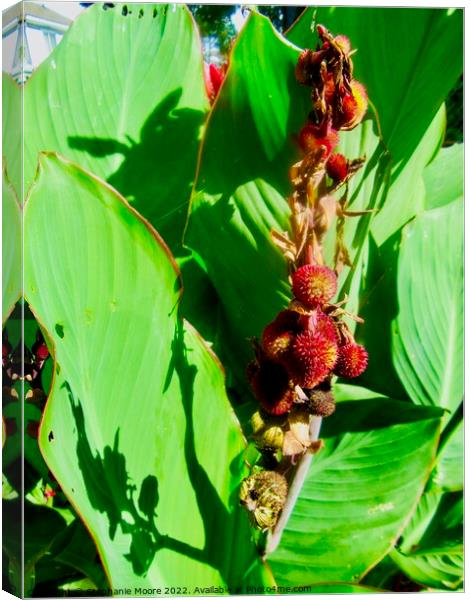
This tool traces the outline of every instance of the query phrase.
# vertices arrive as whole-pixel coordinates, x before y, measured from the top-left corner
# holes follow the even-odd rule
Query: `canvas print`
[[[42,2],[19,3],[3,12],[3,489],[3,589],[19,597],[110,596],[131,597],[463,591],[463,8],[360,7],[109,2]]]

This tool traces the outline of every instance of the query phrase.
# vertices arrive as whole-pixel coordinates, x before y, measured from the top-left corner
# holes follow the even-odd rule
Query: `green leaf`
[[[317,35],[311,33],[312,20],[325,26],[335,34],[343,34],[350,38],[352,47],[360,50],[354,57],[354,76],[366,86],[370,98],[378,112],[383,139],[391,153],[395,163],[411,156],[439,108],[446,98],[462,71],[463,59],[463,11],[459,9],[320,7],[307,9],[303,16],[288,34],[289,40],[301,47],[313,47],[317,39]]]
[[[32,76],[25,87],[25,126],[27,133],[25,152],[25,189],[29,189],[35,173],[38,151],[57,151],[106,180],[131,202],[133,206],[153,224],[173,249],[180,245],[196,163],[200,131],[208,105],[204,84],[200,46],[193,21],[186,7],[181,5],[141,4],[130,5],[126,11],[120,3],[111,8],[98,2],[78,17],[57,47]],[[15,185],[19,190],[19,180],[15,179]]]
[[[432,483],[433,487],[443,491],[456,491],[463,490],[464,478],[464,468],[463,464],[464,450],[464,431],[463,420],[461,419],[455,428],[443,444],[441,439],[441,446],[438,457],[438,462],[432,476]]]
[[[336,412],[324,422],[321,436],[326,445],[314,458],[308,475],[278,548],[268,559],[279,585],[296,585],[328,581],[356,582],[391,549],[421,494],[435,453],[438,437],[441,411],[383,398],[339,403]]]
[[[333,389],[334,397],[336,402],[342,402],[346,401],[370,399],[382,397],[386,397],[378,392],[357,385],[341,383],[335,383]]]
[[[57,512],[49,508],[38,506],[25,501],[24,506],[24,583],[25,589],[24,594],[31,597],[35,583],[35,570],[36,564],[49,550],[55,539],[66,527],[66,522]]]
[[[105,576],[100,564],[96,561],[97,555],[96,548],[84,526],[78,519],[75,519],[59,537],[54,541],[54,545],[51,548],[51,557],[55,562],[72,567],[85,575],[94,582],[98,588],[103,589],[107,586]]]
[[[23,123],[23,87],[19,86],[11,76],[2,72],[2,153],[4,164],[10,177],[16,188],[18,196],[22,193],[21,185],[23,157],[22,150],[22,142],[24,130]]]
[[[394,364],[411,399],[417,404],[441,406],[452,412],[460,405],[463,393],[463,204],[461,200],[455,201],[424,213],[404,229],[398,265],[398,295],[399,311],[395,324],[395,335],[393,341]]]
[[[81,579],[59,585],[59,589],[68,592],[73,592],[77,591],[84,592],[88,592],[96,590],[97,588],[93,581],[87,578]]]
[[[447,148],[442,148],[439,154],[436,158],[424,171],[424,181],[426,192],[426,209],[432,209],[449,203],[463,196],[463,179],[464,167],[463,144],[455,144]]]
[[[242,585],[245,572],[249,581],[261,582],[267,575],[256,554],[245,513],[238,506],[238,486],[247,469],[243,461],[245,442],[226,396],[222,369],[194,329],[176,317],[180,288],[176,265],[155,231],[107,185],[61,157],[50,155],[41,157],[39,173],[25,209],[25,295],[32,309],[54,344],[55,376],[40,430],[40,446],[47,464],[94,539],[111,585],[145,587],[183,586]]]
[[[392,169],[390,188],[388,192],[385,204],[374,218],[371,229],[376,243],[380,246],[405,224],[425,208],[426,191],[423,179],[424,169],[434,156],[441,146],[445,130],[445,107],[442,105],[413,152],[407,161],[403,161]]]
[[[399,548],[392,551],[390,555],[393,560],[408,576],[419,584],[437,589],[452,590],[461,586],[463,575],[463,496],[461,492],[444,494],[431,491],[423,496],[412,520],[404,532]]]
[[[21,252],[22,244],[21,213],[15,192],[6,177],[5,170],[3,170],[2,191],[2,306],[2,323],[3,325],[20,297],[22,285],[21,272]]]
[[[364,319],[364,323],[357,326],[355,333],[356,340],[367,348],[369,356],[367,369],[354,383],[396,399],[408,400],[407,392],[399,378],[393,363],[392,346],[392,324],[398,312],[397,287],[397,263],[399,254],[401,237],[398,231],[378,248],[373,236],[369,237],[366,273],[360,283],[358,314]]]

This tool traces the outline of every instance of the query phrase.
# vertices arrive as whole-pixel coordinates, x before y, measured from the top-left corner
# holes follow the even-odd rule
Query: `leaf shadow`
[[[77,457],[89,501],[94,509],[107,516],[109,537],[114,540],[118,531],[130,537],[129,549],[123,556],[131,563],[134,573],[145,577],[159,550],[165,548],[210,566],[219,572],[223,581],[228,584],[242,581],[244,573],[256,557],[254,551],[246,552],[252,541],[247,519],[232,494],[230,508],[225,505],[204,467],[199,460],[196,448],[196,436],[202,434],[195,429],[194,418],[195,379],[197,374],[197,366],[189,364],[182,320],[176,328],[171,348],[172,356],[165,382],[166,390],[175,375],[178,380],[186,422],[183,440],[183,449],[187,473],[196,498],[197,507],[204,530],[204,542],[202,547],[195,547],[171,536],[162,534],[158,527],[158,508],[160,496],[159,482],[154,474],[147,475],[138,486],[131,480],[126,464],[126,457],[120,449],[120,429],[116,430],[112,446],[106,445],[102,452],[93,450],[87,437],[85,415],[79,399],[75,397],[69,383],[65,380],[62,386],[67,391],[77,433]],[[227,539],[237,539],[245,549],[243,555],[237,554],[237,547],[227,548]],[[230,510],[233,502],[234,510]]]
[[[148,219],[159,232],[173,251],[180,247],[194,174],[199,142],[199,133],[205,117],[205,112],[189,108],[177,108],[182,96],[182,88],[178,87],[168,93],[152,111],[141,127],[139,140],[135,141],[128,133],[124,134],[126,141],[102,137],[68,136],[68,143],[71,148],[87,153],[96,158],[110,157],[117,154],[122,155],[124,159],[118,167],[107,179],[108,183],[114,187],[127,198],[134,208]]]
[[[140,489],[131,481],[126,466],[126,456],[119,451],[119,428],[115,433],[113,446],[105,446],[102,453],[94,453],[87,438],[84,413],[80,401],[75,398],[69,383],[65,380],[62,385],[67,391],[77,431],[77,457],[89,500],[93,508],[99,512],[106,514],[109,524],[109,537],[114,540],[119,527],[122,533],[131,535],[130,551],[123,556],[131,563],[134,572],[141,577],[146,575],[158,551],[162,548],[168,548],[189,556],[198,561],[204,561],[204,557],[200,550],[159,532],[156,523],[159,494],[158,479],[150,474],[143,479]]]

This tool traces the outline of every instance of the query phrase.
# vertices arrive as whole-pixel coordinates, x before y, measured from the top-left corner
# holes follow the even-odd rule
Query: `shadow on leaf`
[[[204,112],[186,108],[177,108],[182,96],[182,88],[176,88],[161,101],[147,118],[140,131],[140,139],[136,142],[129,134],[123,134],[127,142],[109,138],[69,136],[68,141],[70,147],[87,153],[98,158],[120,154],[125,158],[114,173],[108,177],[107,181],[129,200],[133,207],[148,219],[159,232],[173,251],[179,249],[186,217],[188,203],[194,176],[199,142],[199,132],[205,117]]]

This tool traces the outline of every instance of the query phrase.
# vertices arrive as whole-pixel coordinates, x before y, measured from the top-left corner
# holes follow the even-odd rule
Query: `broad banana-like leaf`
[[[15,188],[18,197],[22,196],[22,189],[21,185],[23,157],[22,153],[23,125],[23,115],[22,111],[23,101],[23,87],[19,86],[11,76],[2,72],[2,154],[4,165]]]
[[[378,113],[381,133],[395,163],[411,156],[438,110],[462,71],[463,63],[463,10],[459,9],[358,7],[309,7],[288,33],[288,38],[300,47],[311,47],[315,37],[312,33],[312,23],[322,23],[335,34],[343,34],[350,38],[352,47],[361,50],[354,57],[354,77],[366,84],[368,94]]]
[[[222,303],[232,349],[232,364],[242,373],[252,354],[247,338],[260,335],[263,328],[290,300],[286,261],[270,239],[270,230],[289,231],[289,211],[286,198],[292,191],[292,185],[288,178],[289,167],[300,158],[300,151],[294,142],[311,109],[308,90],[297,83],[294,74],[299,51],[276,33],[268,19],[254,13],[249,18],[234,47],[226,77],[207,124],[184,242],[201,257]],[[378,138],[374,135],[371,120],[367,121],[356,130],[342,136],[341,149],[350,159],[365,155],[369,161],[350,187],[350,209],[372,208],[383,201],[387,163]],[[361,231],[357,232],[357,220],[351,219],[346,225],[345,238],[351,249],[351,258],[357,265],[355,279],[346,268],[342,275],[340,296],[345,290],[351,293],[348,309],[357,307],[357,294],[350,290],[358,289],[364,257],[361,251],[366,243],[370,215],[363,220]],[[327,251],[330,262],[334,254],[331,239]]]
[[[25,90],[25,189],[29,188],[34,177],[39,151],[56,151],[73,160],[110,183],[142,214],[156,227],[169,245],[175,249],[180,245],[192,181],[195,173],[200,131],[208,106],[204,83],[200,45],[193,21],[187,8],[182,5],[142,4],[108,4],[96,3],[76,19],[60,43],[26,83]],[[20,172],[13,179],[18,190]]]
[[[16,194],[8,181],[4,169],[2,184],[2,324],[4,324],[21,294],[22,280],[22,258],[21,254],[22,244],[21,213]]]
[[[404,228],[398,264],[398,294],[399,312],[394,324],[393,353],[395,367],[411,399],[417,404],[441,406],[452,413],[461,404],[463,393],[463,203],[460,198],[455,201],[425,212]]]
[[[432,488],[443,491],[462,491],[464,483],[464,467],[463,463],[464,451],[464,431],[463,420],[461,417],[457,424],[446,440],[442,442],[439,452],[438,462],[432,476]]]
[[[423,490],[436,450],[442,411],[436,408],[420,407],[390,399],[380,398],[339,403],[333,416],[327,419],[322,428],[322,438],[326,445],[313,459],[309,472],[277,549],[267,558],[279,585],[300,585],[329,581],[356,582],[391,550],[412,512]]]
[[[41,157],[38,176],[25,207],[25,297],[50,339],[55,361],[53,384],[42,421],[39,442],[45,460],[94,539],[111,587],[127,587],[134,596],[142,589],[162,588],[162,593],[173,594],[172,587],[194,593],[194,585],[238,587],[247,581],[260,582],[267,574],[254,549],[247,519],[238,506],[238,486],[247,469],[242,457],[246,445],[225,393],[222,368],[193,328],[176,317],[180,291],[179,276],[174,261],[156,232],[105,183],[63,158],[53,154]]]
[[[455,144],[446,148],[442,148],[435,160],[426,168],[423,174],[426,193],[426,209],[430,209],[445,205],[463,196],[464,148],[463,144]]]
[[[381,246],[397,231],[425,208],[426,196],[426,189],[423,177],[426,170],[425,168],[434,157],[441,147],[444,137],[446,121],[444,104],[442,105],[408,160],[404,160],[392,168],[390,188],[384,205],[375,217],[371,227],[371,231],[376,243]]]
[[[454,590],[460,587],[463,579],[463,492],[447,493],[440,493],[433,490],[423,495],[416,512],[403,534],[399,548],[393,550],[390,555],[393,560],[408,577],[422,585],[436,589],[447,590]]]

